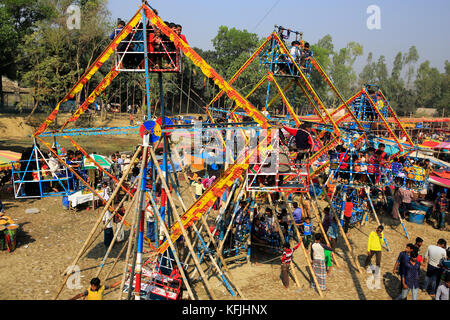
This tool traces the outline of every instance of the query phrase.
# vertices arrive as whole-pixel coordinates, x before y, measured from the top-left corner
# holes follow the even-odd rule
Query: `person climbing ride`
[[[314,145],[312,136],[310,132],[310,125],[305,124],[298,128],[292,128],[284,126],[283,125],[283,129],[287,131],[291,136],[295,137],[295,145],[297,153],[296,162],[301,162],[312,150]]]

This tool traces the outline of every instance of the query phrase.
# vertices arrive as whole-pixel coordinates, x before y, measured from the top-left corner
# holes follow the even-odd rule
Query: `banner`
[[[166,25],[163,22],[148,6],[143,5],[146,15],[150,19],[152,24],[159,28],[163,34],[169,36],[170,40],[174,42],[175,46],[181,50],[196,66],[200,68],[203,74],[214,81],[214,82],[219,88],[227,93],[228,97],[234,101],[237,105],[247,112],[248,116],[252,117],[264,130],[271,126],[269,123],[267,118],[260,112],[248,101],[242,96],[227,82],[204,60],[184,41]]]
[[[114,65],[111,71],[110,71],[100,83],[97,87],[86,100],[76,111],[69,120],[67,120],[60,130],[60,132],[64,129],[69,122],[72,122],[77,120],[87,109],[104,90],[109,86],[112,81],[120,72],[116,70],[116,68]]]
[[[140,9],[133,18],[122,30],[119,34],[110,44],[91,66],[88,69],[82,77],[78,81],[75,85],[57,105],[49,116],[34,134],[34,137],[38,136],[44,132],[48,127],[55,119],[59,111],[60,105],[65,102],[69,100],[74,98],[76,94],[80,92],[84,86],[100,68],[109,58],[113,54],[115,50],[122,40],[128,36],[132,31],[132,30],[138,23],[142,17]]]
[[[198,200],[181,218],[184,230],[188,228],[194,223],[200,219],[202,215],[206,213],[213,205],[217,198],[222,196],[226,188],[230,188],[236,179],[242,178],[249,165],[248,163],[246,164],[236,164],[230,167],[221,179],[212,185]],[[182,235],[182,232],[179,223],[177,222],[170,228],[169,232],[173,243]],[[164,252],[169,248],[169,244],[167,240],[158,247],[158,252],[162,254]]]

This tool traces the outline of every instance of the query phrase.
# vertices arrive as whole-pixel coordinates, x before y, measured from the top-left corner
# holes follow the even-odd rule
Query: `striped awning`
[[[0,150],[0,170],[7,170],[11,169],[11,162],[19,161],[21,157],[21,153],[17,153],[12,151],[6,150]],[[15,167],[19,167],[20,163],[18,162],[14,164]]]

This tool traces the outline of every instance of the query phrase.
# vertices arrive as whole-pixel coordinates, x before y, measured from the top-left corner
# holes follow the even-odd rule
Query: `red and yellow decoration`
[[[184,229],[188,228],[197,221],[212,207],[217,198],[222,196],[225,189],[231,187],[236,179],[242,178],[249,165],[247,162],[243,164],[235,164],[228,169],[222,178],[212,185],[181,218]],[[175,242],[182,234],[179,223],[178,222],[172,226],[169,231],[171,235],[172,242]],[[158,247],[158,253],[163,253],[168,249],[169,245],[167,240]]]
[[[72,122],[77,120],[87,109],[104,90],[109,86],[112,81],[120,72],[116,70],[115,65],[112,69],[105,77],[100,83],[97,87],[86,100],[76,111],[69,120],[67,120],[60,130],[61,131],[66,127],[69,122]]]
[[[80,92],[84,86],[100,68],[109,58],[114,52],[114,51],[123,39],[129,35],[134,27],[138,24],[142,17],[141,11],[138,11],[132,19],[122,30],[119,34],[104,51],[97,59],[87,70],[85,73],[78,81],[75,85],[57,105],[50,115],[40,127],[34,134],[34,137],[38,136],[44,132],[48,127],[55,119],[59,111],[60,105],[65,102],[69,100],[74,98],[76,94]]]
[[[163,34],[167,35],[174,44],[178,48],[198,67],[199,67],[204,75],[213,80],[216,85],[222,90],[227,93],[228,97],[234,101],[237,105],[247,112],[247,114],[255,120],[264,129],[268,129],[270,125],[267,118],[261,113],[248,101],[240,94],[227,82],[203,59],[184,41],[174,32],[147,6],[143,5],[146,15],[150,19],[152,24],[159,28]]]

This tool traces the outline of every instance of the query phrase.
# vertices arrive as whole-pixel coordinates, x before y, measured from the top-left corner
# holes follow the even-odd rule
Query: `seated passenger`
[[[349,170],[350,158],[349,152],[343,147],[339,145],[338,153],[339,151],[339,178],[344,180],[348,183],[350,176]]]
[[[117,36],[122,30],[125,26],[126,25],[125,22],[119,19],[118,24],[116,28],[111,34],[109,38],[112,40],[116,38]]]
[[[185,36],[185,35],[182,34],[182,26],[178,24],[176,26],[176,32],[179,37],[187,44],[188,44],[188,42]]]
[[[292,46],[290,50],[290,54],[293,58],[295,63],[298,65],[300,64],[301,57],[301,53],[300,42],[298,41],[293,41],[292,44]],[[294,73],[297,74],[297,72]]]
[[[300,68],[303,70],[306,70],[311,62],[312,57],[312,53],[310,50],[310,46],[308,42],[305,42],[303,49],[301,52],[300,64]]]
[[[380,156],[380,150],[378,150],[369,158],[368,162],[367,171],[369,175],[370,181],[373,185],[374,184],[378,183],[379,178]]]
[[[132,44],[133,46],[132,51],[136,53],[128,54],[126,55],[129,56],[129,63],[132,68],[136,68],[140,65],[142,64],[144,57],[144,40],[143,23],[141,23],[136,27],[135,31]]]
[[[391,166],[391,178],[396,185],[402,184],[401,182],[402,180],[400,176],[401,175],[402,175],[403,164],[400,161],[398,157],[396,157],[392,163]]]
[[[160,30],[155,28],[154,33],[151,33],[147,40],[148,42],[148,51],[151,52],[149,59],[150,61],[151,69],[161,69],[162,58],[162,54],[159,52],[163,52],[162,41],[162,34]]]

